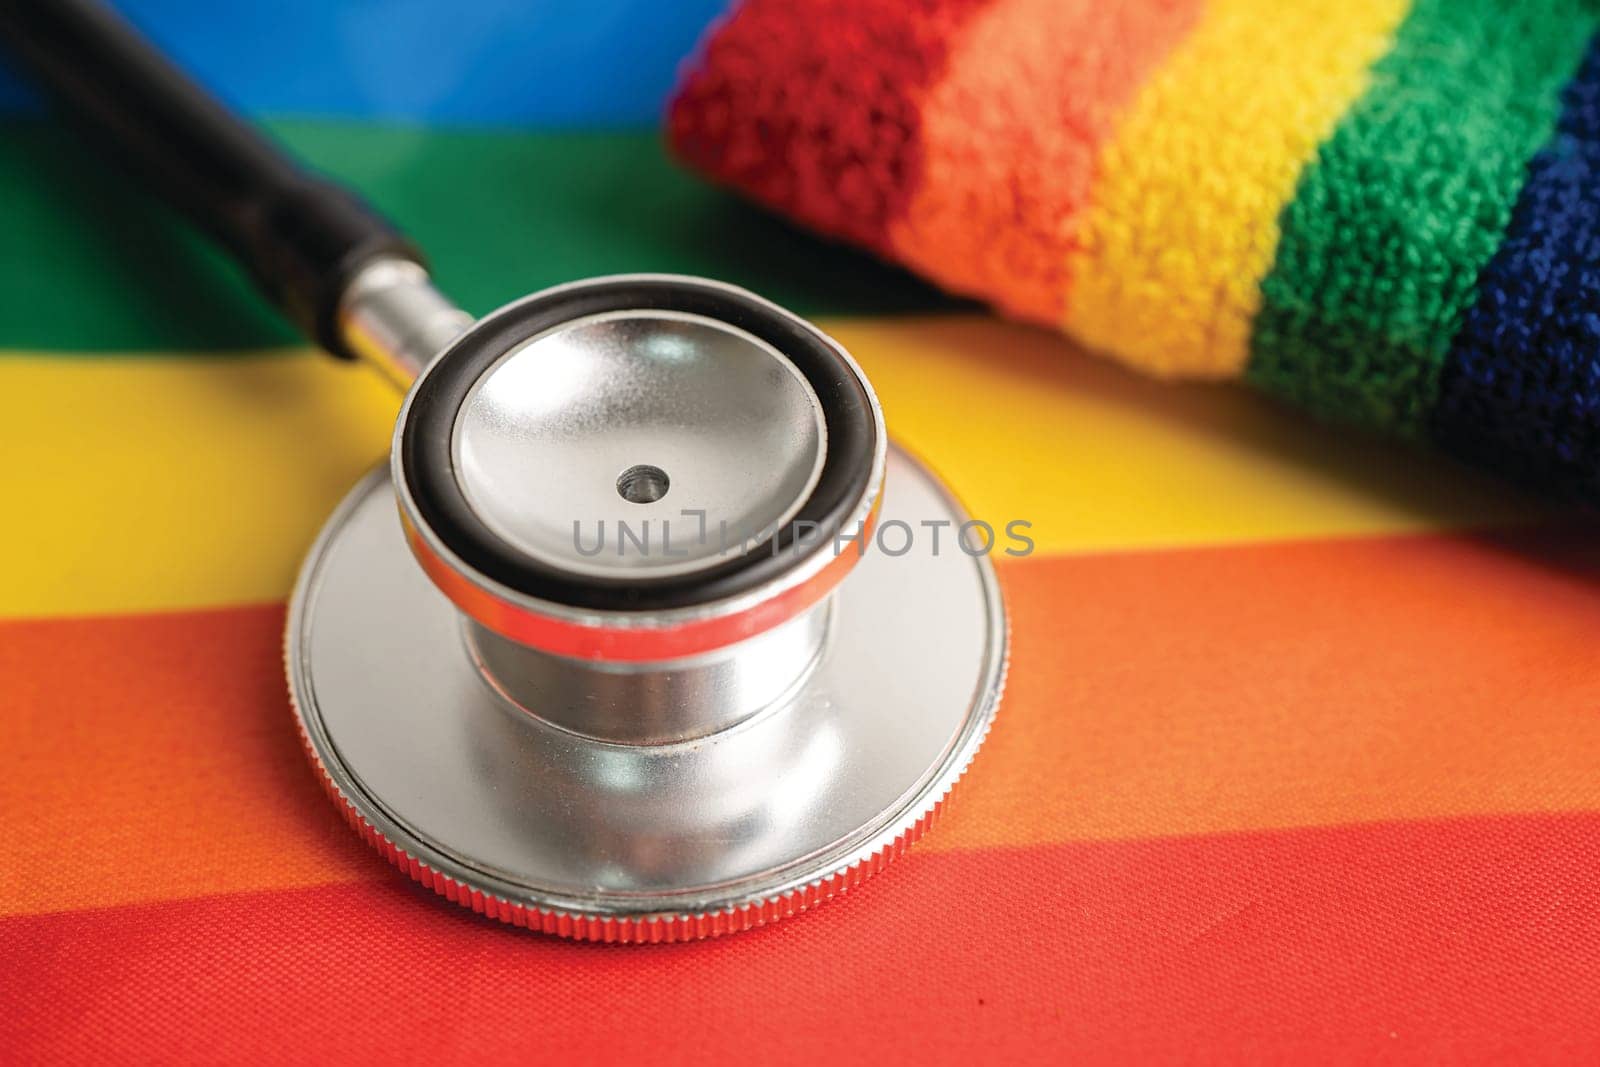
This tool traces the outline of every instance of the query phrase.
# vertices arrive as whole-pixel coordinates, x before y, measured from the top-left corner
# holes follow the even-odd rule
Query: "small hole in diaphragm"
[[[616,486],[619,496],[632,503],[643,504],[656,502],[665,496],[670,486],[670,481],[665,471],[653,465],[639,464],[626,469],[617,479]]]

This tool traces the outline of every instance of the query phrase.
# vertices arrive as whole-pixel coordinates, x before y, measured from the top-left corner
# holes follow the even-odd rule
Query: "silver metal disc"
[[[698,523],[758,541],[791,520],[818,481],[827,444],[822,404],[798,369],[776,349],[731,323],[662,309],[605,312],[566,322],[519,344],[485,371],[464,400],[453,428],[453,466],[462,491],[479,518],[515,549],[568,572],[605,577],[691,573],[727,562],[717,540],[682,538],[677,552],[583,553],[577,548],[576,521],[585,539],[623,524],[658,526],[696,512]]]
[[[635,921],[658,915],[684,919],[737,913],[789,898],[812,901],[817,886],[847,885],[918,832],[981,745],[998,703],[1005,667],[1005,617],[990,561],[963,551],[954,534],[966,517],[925,468],[891,448],[880,528],[886,531],[835,594],[829,633],[815,669],[789,698],[732,728],[692,741],[650,746],[617,745],[566,732],[508,703],[480,675],[465,647],[462,618],[420,571],[403,539],[387,472],[374,472],[354,489],[329,522],[306,564],[292,602],[287,635],[287,667],[296,709],[313,753],[344,802],[390,847],[478,895],[503,919],[509,910]],[[943,521],[936,544],[924,523]]]

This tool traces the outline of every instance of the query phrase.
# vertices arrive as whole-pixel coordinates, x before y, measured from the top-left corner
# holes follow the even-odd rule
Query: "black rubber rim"
[[[620,279],[590,283],[528,298],[480,321],[444,352],[419,385],[400,436],[401,461],[406,484],[421,518],[452,553],[489,579],[529,597],[584,609],[638,611],[680,608],[734,596],[764,584],[820,552],[832,552],[834,530],[846,537],[856,531],[843,526],[860,502],[871,477],[877,434],[872,402],[860,378],[819,333],[745,293],[689,279]],[[788,358],[814,390],[823,408],[828,443],[819,480],[796,514],[774,537],[727,562],[692,574],[621,578],[576,576],[535,560],[497,536],[473,513],[454,476],[451,444],[455,418],[470,389],[497,359],[517,345],[557,325],[591,315],[620,310],[667,310],[700,315],[734,325],[761,339]],[[815,529],[823,533],[796,548],[798,533]]]

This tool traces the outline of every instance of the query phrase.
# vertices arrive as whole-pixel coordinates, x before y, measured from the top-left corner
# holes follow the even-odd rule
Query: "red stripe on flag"
[[[915,855],[889,876],[811,915],[731,939],[675,947],[584,946],[501,928],[399,882],[285,890],[0,921],[0,1049],[18,1059],[255,1060],[309,1056],[335,1062],[395,1056],[439,1062],[480,1057],[596,1058],[609,1062],[881,1061],[968,1062],[1219,1058],[1592,1060],[1600,1051],[1600,814],[1485,818]]]

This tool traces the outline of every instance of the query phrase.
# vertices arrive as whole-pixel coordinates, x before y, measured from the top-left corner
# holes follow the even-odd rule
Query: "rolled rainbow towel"
[[[815,229],[859,244],[1012,316],[1052,326],[1138,369],[1172,378],[1243,379],[1322,416],[1427,439],[1532,483],[1600,500],[1600,47],[1589,42],[1600,23],[1597,0],[1007,0],[743,0],[704,43],[669,111],[669,142],[692,167]]]

